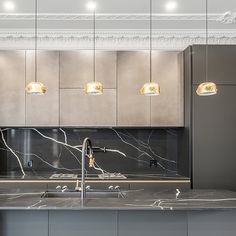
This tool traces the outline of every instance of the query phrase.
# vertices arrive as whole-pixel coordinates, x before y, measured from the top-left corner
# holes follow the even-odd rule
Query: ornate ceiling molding
[[[230,11],[226,12],[216,20],[219,22],[225,24],[235,24],[236,22],[236,12],[232,13],[233,12]]]
[[[87,20],[92,20],[92,15],[90,14],[44,14],[40,13],[42,14],[38,14],[38,20],[68,21]],[[96,20],[102,20],[104,21],[109,20],[126,21],[135,20],[140,20],[142,21],[149,20],[150,15],[148,14],[97,14],[96,16]],[[170,20],[177,21],[175,20],[181,21],[181,20],[185,21],[189,20],[200,21],[204,21],[206,18],[205,13],[203,14],[153,14],[153,20],[158,20],[156,21],[165,20]],[[33,20],[35,19],[35,15],[30,13],[28,14],[24,13],[20,14],[21,13],[15,14],[6,14],[1,13],[0,16],[0,20],[7,20],[5,21],[12,20]],[[221,17],[222,17],[222,14],[209,14],[208,19],[208,20],[213,21],[215,21]]]
[[[78,49],[91,49],[93,45],[93,39],[91,31],[82,31],[62,30],[58,31],[52,30],[43,31],[39,30],[38,44],[40,49],[58,50],[63,49],[63,50]],[[111,30],[105,31],[99,30],[96,37],[97,43],[97,49],[110,50],[126,50],[149,49],[149,36],[148,31],[139,30]],[[181,50],[192,44],[204,44],[206,39],[204,30],[162,30],[153,32],[153,49],[177,50]],[[34,31],[18,30],[4,31],[0,31],[0,49],[34,49]],[[220,31],[209,31],[209,44],[236,44],[236,30],[224,31]]]

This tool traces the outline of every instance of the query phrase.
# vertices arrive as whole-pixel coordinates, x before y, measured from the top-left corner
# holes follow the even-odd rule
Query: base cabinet
[[[179,236],[187,236],[187,216],[186,212],[158,211],[123,211],[119,213],[118,230],[118,236],[152,236],[156,235],[165,236],[172,236],[170,235]]]
[[[0,235],[3,236],[48,236],[48,211],[37,211],[15,210],[10,210],[8,211],[1,211],[0,214]]]
[[[54,210],[50,211],[44,210],[6,210],[0,212],[0,236],[55,236],[91,236],[93,235],[100,236],[186,236],[236,236],[236,210],[214,210],[192,211],[174,211],[166,210],[162,211],[148,210],[134,210],[130,211],[126,210],[117,211],[113,210],[84,210],[78,211],[74,210]]]
[[[66,236],[64,235],[73,236],[90,236],[94,235],[99,236],[116,236],[117,224],[116,215],[118,214],[114,211],[51,211],[49,214],[49,236]]]
[[[189,212],[188,215],[188,236],[235,236],[236,234],[236,211],[234,210],[226,210],[224,211],[203,211],[197,212],[199,211]]]

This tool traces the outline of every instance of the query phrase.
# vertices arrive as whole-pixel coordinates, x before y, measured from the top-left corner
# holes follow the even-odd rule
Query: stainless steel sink
[[[92,190],[94,191],[86,191],[86,198],[121,198],[125,198],[125,193],[123,193],[120,191],[96,191]],[[80,198],[81,194],[81,193],[76,191],[60,192],[51,191],[47,191],[40,197],[43,198]]]

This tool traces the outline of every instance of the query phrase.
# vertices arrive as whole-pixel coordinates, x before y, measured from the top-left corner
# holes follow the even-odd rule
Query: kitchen
[[[134,1],[98,0],[94,1],[76,0],[54,0],[8,1],[2,0],[0,14],[1,21],[0,44],[0,195],[0,235],[6,236],[23,235],[57,236],[64,235],[174,235],[235,235],[236,229],[235,222],[236,216],[235,151],[236,111],[234,103],[236,95],[235,90],[236,58],[235,3],[229,0],[223,2],[210,0],[192,1],[142,0]]]

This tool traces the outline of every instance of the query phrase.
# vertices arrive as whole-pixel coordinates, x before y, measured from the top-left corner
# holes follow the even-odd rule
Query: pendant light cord
[[[96,79],[96,70],[95,72],[96,68],[95,70],[96,66],[96,58],[95,60],[96,54],[96,49],[95,51],[96,47],[96,23],[95,19],[96,21],[95,17],[96,11],[94,7],[93,16],[93,78],[95,83]]]
[[[208,0],[204,0],[206,1],[206,7],[205,5],[206,11],[206,18],[205,16],[206,20],[206,24],[205,22],[206,30],[206,46],[205,50],[206,62],[206,83],[208,80],[208,53],[209,55],[208,49],[209,51],[208,46],[208,36],[209,38],[208,31]]]
[[[150,59],[149,57],[150,61],[150,82],[152,82],[152,0],[150,0],[150,22],[149,26],[150,24],[150,29],[149,34],[150,32],[149,39],[149,44],[150,48],[149,51],[150,49],[149,53]]]
[[[35,0],[35,82],[37,82],[37,60],[38,62],[37,53],[37,45],[38,47],[37,42],[38,44],[37,40],[38,28],[37,30],[38,26],[38,21],[37,17],[38,11],[37,13],[38,7],[38,2],[39,1]]]

